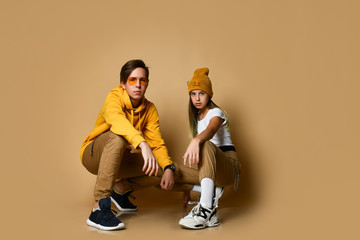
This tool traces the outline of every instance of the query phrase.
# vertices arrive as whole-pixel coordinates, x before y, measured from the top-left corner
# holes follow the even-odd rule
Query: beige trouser
[[[182,164],[175,165],[180,172],[180,176],[176,177],[176,181],[173,190],[176,191],[190,191],[194,185],[199,185],[202,178],[210,178],[214,181],[216,186],[226,186],[234,183],[234,188],[237,188],[239,172],[240,172],[240,164],[237,158],[237,155],[235,151],[228,151],[224,152],[211,142],[207,141],[201,145],[200,162],[197,166],[190,168]],[[124,185],[131,187],[134,190],[136,190],[151,186],[159,186],[161,178],[157,177],[140,176],[142,177],[127,178],[123,180]]]
[[[128,143],[124,137],[115,134],[110,131],[108,131],[96,137],[94,141],[85,148],[82,160],[84,167],[91,173],[97,175],[94,191],[95,202],[103,198],[111,195],[113,186],[116,181],[121,181],[126,189],[133,189],[133,190],[150,186],[153,186],[154,182],[150,181],[152,177],[146,176],[142,170],[144,162],[141,153],[130,153],[130,149],[127,148]],[[161,168],[160,168],[157,176],[162,176],[163,172]],[[134,187],[130,185],[135,179],[138,179]],[[160,177],[156,177],[157,180]]]
[[[240,164],[237,158],[237,155],[235,151],[228,151],[224,152],[217,147],[216,145],[209,141],[207,141],[202,144],[201,148],[200,157],[200,161],[198,165],[194,168],[190,168],[186,165],[181,164],[179,167],[180,169],[180,177],[176,181],[177,185],[175,189],[183,188],[185,190],[191,190],[189,188],[189,184],[193,185],[199,185],[202,178],[209,178],[214,181],[216,186],[226,186],[234,183],[236,184],[240,169]],[[188,184],[188,185],[183,185],[184,183]]]
[[[123,137],[115,134],[110,131],[108,131],[95,138],[93,142],[87,146],[84,152],[82,161],[86,169],[91,173],[97,175],[94,191],[95,202],[111,195],[113,186],[116,181],[120,181],[126,189],[137,190],[152,186],[159,187],[163,172],[160,168],[157,176],[146,176],[142,170],[144,162],[141,153],[130,153],[130,150],[126,147],[128,143]],[[175,175],[176,181],[173,191],[178,191],[191,190],[194,184],[200,184],[201,179],[207,177],[214,180],[216,186],[225,186],[233,183],[240,168],[235,151],[223,152],[210,141],[207,141],[201,145],[200,163],[196,167],[192,168],[174,163],[176,166],[176,171]]]

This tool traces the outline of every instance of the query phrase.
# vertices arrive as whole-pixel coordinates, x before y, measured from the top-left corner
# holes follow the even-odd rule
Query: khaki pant
[[[98,136],[90,145],[89,143],[84,152],[82,162],[86,169],[91,173],[97,175],[94,191],[95,202],[111,195],[113,186],[116,181],[120,181],[124,185],[125,189],[137,190],[152,186],[159,187],[163,172],[160,168],[157,176],[146,176],[142,170],[144,162],[141,153],[131,153],[127,147],[128,143],[123,137],[115,134],[110,131],[108,131]],[[233,183],[240,168],[235,151],[223,152],[210,141],[207,141],[201,145],[200,163],[196,167],[192,168],[174,163],[176,166],[176,174],[175,172],[176,183],[173,190],[178,191],[191,190],[194,184],[199,184],[202,178],[207,177],[214,180],[216,186],[225,186]]]
[[[144,161],[141,153],[131,153],[129,148],[127,147],[128,143],[124,137],[115,134],[110,131],[108,131],[96,137],[92,143],[87,146],[84,152],[82,162],[86,169],[91,173],[97,175],[94,191],[95,202],[105,197],[109,197],[111,195],[113,186],[116,181],[121,181],[126,189],[132,189],[134,190],[150,186],[154,186],[155,182],[151,180],[153,177],[146,176],[142,170],[144,163]],[[158,176],[162,176],[163,172],[160,167],[158,174]],[[159,180],[159,177],[154,178]]]
[[[237,189],[239,173],[240,173],[240,164],[238,161],[236,151],[230,151],[224,152],[211,142],[207,141],[201,145],[200,162],[197,166],[190,168],[182,164],[175,164],[177,170],[180,174],[176,174],[176,180],[173,191],[190,191],[194,185],[200,185],[200,180],[206,177],[214,180],[216,186],[225,186],[234,184],[235,191]],[[123,184],[129,187],[133,190],[141,189],[152,186],[159,187],[161,179],[160,177],[150,176],[143,176],[139,177],[134,177],[121,180]]]
[[[180,184],[184,183],[196,185],[199,185],[202,178],[209,178],[214,181],[216,186],[226,186],[234,183],[234,179],[236,182],[240,169],[240,165],[238,161],[237,156],[235,151],[228,151],[224,152],[211,142],[207,141],[201,145],[200,159],[199,163],[195,168],[190,168],[186,165],[180,165],[180,176],[176,182]]]

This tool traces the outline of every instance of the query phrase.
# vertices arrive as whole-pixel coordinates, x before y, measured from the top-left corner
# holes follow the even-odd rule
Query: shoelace
[[[127,205],[134,206],[130,201],[129,198],[130,196],[130,198],[135,200],[137,198],[132,195],[131,194],[127,195],[124,194],[123,203]]]
[[[199,203],[198,201],[188,201],[188,203],[186,203],[190,206],[193,206]]]
[[[115,216],[116,214],[118,213],[114,210],[110,208],[111,209],[106,209],[102,211],[102,215],[103,215],[105,219],[110,219],[117,216]],[[115,215],[114,214],[115,212]]]
[[[198,203],[191,211],[189,214],[190,215],[191,214],[193,216],[198,216],[200,213],[200,203]]]

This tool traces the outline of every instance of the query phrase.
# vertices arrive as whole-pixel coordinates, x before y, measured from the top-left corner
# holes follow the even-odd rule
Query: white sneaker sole
[[[125,208],[121,208],[121,206],[111,197],[110,196],[111,200],[117,208],[119,211],[130,212],[132,212],[137,211],[137,207],[134,209]]]
[[[220,222],[217,221],[217,222],[206,224],[199,224],[194,226],[190,225],[188,225],[185,223],[183,223],[179,222],[179,225],[183,227],[183,228],[196,230],[203,229],[207,227],[216,227],[220,225]]]
[[[183,223],[180,219],[179,225],[184,228],[189,229],[197,230],[206,228],[207,227],[205,224],[189,225],[185,224],[187,223]]]
[[[220,222],[217,220],[213,222],[210,222],[206,225],[209,227],[216,227],[220,225]]]
[[[123,223],[119,223],[119,225],[113,227],[109,227],[103,226],[99,224],[97,224],[93,222],[89,219],[86,220],[87,225],[103,230],[108,231],[121,229],[125,228],[125,224]]]
[[[187,223],[186,219],[182,218],[179,222],[179,225],[183,227],[183,228],[199,230],[197,229],[203,229],[207,227],[216,227],[220,225],[220,223],[217,218],[211,221],[205,222],[206,223],[191,224],[191,225]]]

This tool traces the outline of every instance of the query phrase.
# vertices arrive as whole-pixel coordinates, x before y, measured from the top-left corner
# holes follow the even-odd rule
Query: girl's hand
[[[189,167],[191,167],[199,163],[200,156],[199,158],[200,152],[200,144],[199,140],[196,139],[198,138],[193,138],[188,146],[188,147],[183,157],[184,159],[184,164],[185,166],[188,160]]]
[[[139,144],[140,149],[141,147],[141,151],[144,161],[144,165],[142,169],[142,171],[145,171],[145,174],[151,176],[154,172],[155,170],[155,176],[157,176],[159,167],[157,160],[152,152],[150,147],[147,142],[144,141]]]

